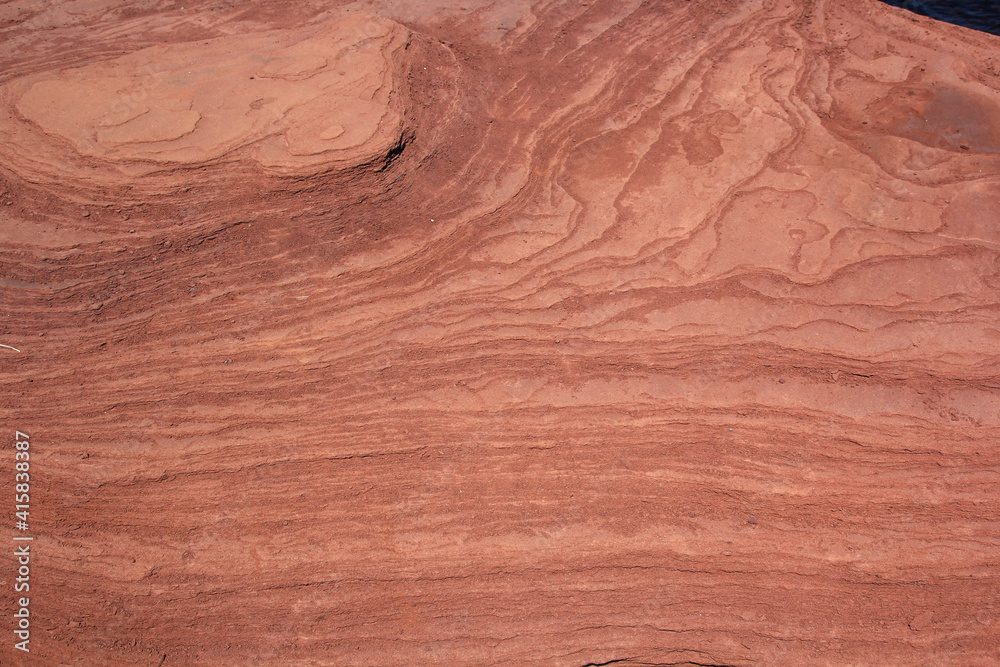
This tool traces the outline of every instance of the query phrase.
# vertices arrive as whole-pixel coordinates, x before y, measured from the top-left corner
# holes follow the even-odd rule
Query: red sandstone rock
[[[1000,40],[863,0],[586,2],[152,3],[23,1],[0,6],[0,221],[4,456],[0,485],[14,515],[14,429],[31,434],[31,655],[0,644],[0,663],[51,665],[916,665],[1000,664],[998,288],[1000,277]],[[9,624],[15,609],[13,548],[6,550],[0,608]]]

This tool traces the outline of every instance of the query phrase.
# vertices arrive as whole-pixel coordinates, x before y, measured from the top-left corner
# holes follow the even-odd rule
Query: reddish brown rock
[[[0,663],[54,665],[816,665],[1000,664],[998,292],[1000,288],[1000,40],[863,0],[587,2],[152,3],[23,1],[0,7],[0,311],[5,459],[0,488],[10,504],[8,537],[31,535],[30,656],[3,640]],[[14,529],[14,429],[31,434],[31,530]],[[14,546],[6,554],[0,608],[10,624],[16,610]]]

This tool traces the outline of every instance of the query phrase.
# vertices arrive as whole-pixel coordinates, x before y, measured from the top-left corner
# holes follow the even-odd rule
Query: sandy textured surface
[[[0,493],[14,510],[14,429],[31,434],[31,656],[4,630],[0,664],[51,665],[1000,665],[1000,39],[916,17],[869,0],[623,1],[124,2],[19,0],[0,5],[0,344],[0,414],[4,430]],[[15,559],[3,548],[0,611],[11,625]]]

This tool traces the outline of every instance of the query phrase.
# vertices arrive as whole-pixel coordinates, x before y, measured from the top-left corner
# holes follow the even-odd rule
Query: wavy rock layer
[[[1000,41],[863,0],[340,3],[23,1],[0,7],[0,243],[3,247],[2,338],[3,423],[32,435],[32,656],[42,664],[117,665],[766,664],[993,664],[999,662],[1000,362]],[[20,660],[7,640],[0,651],[4,665]],[[12,471],[0,484],[12,498]],[[0,603],[10,619],[13,593]]]

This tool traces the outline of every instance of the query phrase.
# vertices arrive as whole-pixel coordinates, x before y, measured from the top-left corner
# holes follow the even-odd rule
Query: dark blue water
[[[906,9],[912,12],[950,23],[985,32],[1000,35],[1000,0],[883,0],[886,4]]]

